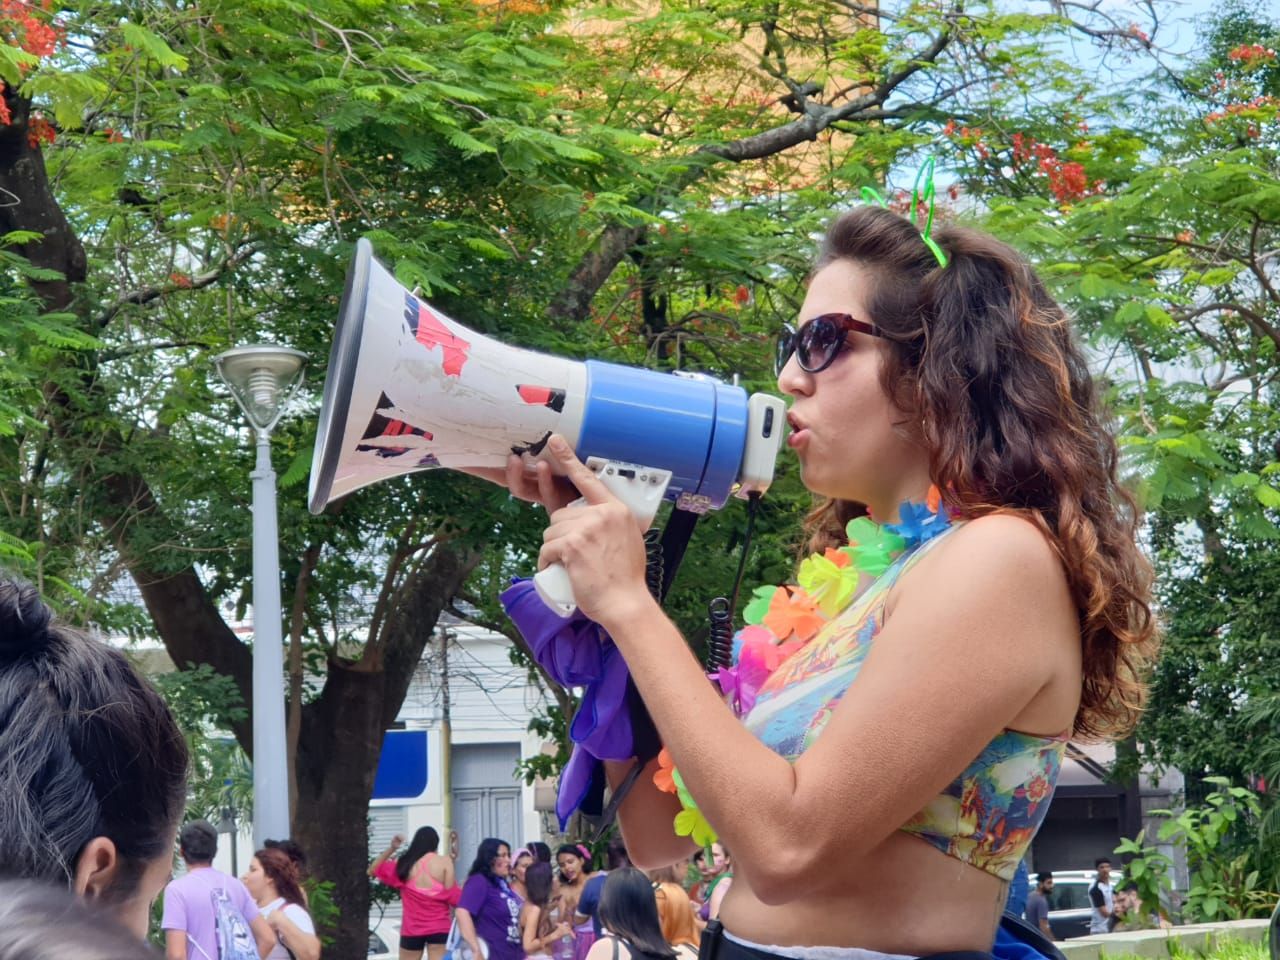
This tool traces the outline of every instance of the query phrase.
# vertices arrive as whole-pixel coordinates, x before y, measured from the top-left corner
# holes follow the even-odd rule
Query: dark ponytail
[[[437,852],[439,845],[439,833],[432,827],[427,826],[419,829],[415,834],[406,852],[397,860],[396,873],[401,882],[407,882],[414,866],[425,854]]]
[[[92,838],[103,836],[114,842],[122,868],[107,897],[117,902],[131,897],[146,866],[172,849],[174,833],[185,804],[188,753],[185,741],[165,703],[120,652],[56,621],[32,586],[0,577],[0,872],[69,886],[81,851]]]

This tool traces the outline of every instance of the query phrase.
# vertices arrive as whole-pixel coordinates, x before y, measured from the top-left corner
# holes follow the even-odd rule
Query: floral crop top
[[[1007,730],[997,736],[950,785],[900,828],[919,837],[945,854],[1009,881],[1048,811],[1068,737],[1045,737]],[[743,718],[744,725],[764,744],[793,762],[822,732],[836,706],[855,681],[864,660],[884,622],[886,597],[899,576],[911,568],[933,545],[946,537],[945,533],[897,559],[873,584],[823,627],[816,636],[786,658],[759,688],[753,705]]]

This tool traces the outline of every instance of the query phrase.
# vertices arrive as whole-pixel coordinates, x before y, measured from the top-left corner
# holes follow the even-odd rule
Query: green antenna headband
[[[929,157],[918,171],[913,186],[909,219],[920,232],[921,238],[928,249],[933,253],[941,267],[945,268],[948,264],[948,257],[931,235],[935,209],[934,158]],[[862,199],[869,203],[874,203],[887,209],[888,205],[883,196],[873,187],[863,186],[860,192]],[[922,228],[917,220],[920,201],[927,204],[928,211],[925,223]],[[921,192],[921,180],[925,181]]]

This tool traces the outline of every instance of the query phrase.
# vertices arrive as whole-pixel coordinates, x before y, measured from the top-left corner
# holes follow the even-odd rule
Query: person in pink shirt
[[[399,891],[403,907],[403,915],[399,945],[399,960],[420,960],[425,948],[428,960],[442,960],[451,923],[451,908],[457,905],[461,892],[456,883],[454,863],[451,858],[438,854],[439,834],[432,826],[418,829],[405,853],[395,860],[390,859],[403,842],[403,837],[396,835],[387,849],[378,855],[367,871],[369,876]]]

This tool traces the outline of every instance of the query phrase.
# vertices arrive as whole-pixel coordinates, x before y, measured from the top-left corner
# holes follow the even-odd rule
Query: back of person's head
[[[254,854],[267,878],[272,882],[278,895],[288,903],[305,907],[307,903],[301,884],[301,877],[296,863],[280,848],[264,848]]]
[[[0,881],[0,960],[62,960],[69,957],[78,960],[156,960],[156,954],[142,941],[117,924],[114,918],[67,891],[28,879]]]
[[[439,834],[434,828],[427,826],[417,830],[407,850],[398,858],[396,866],[396,874],[402,882],[407,881],[414,866],[425,854],[437,852],[439,845]]]
[[[211,863],[217,853],[218,839],[216,828],[209,822],[201,819],[191,821],[183,825],[179,832],[179,846],[182,857],[190,865],[206,865]]]
[[[482,875],[491,880],[496,876],[493,869],[493,863],[502,847],[511,848],[506,841],[495,838],[485,838],[478,846],[476,857],[467,876]]]
[[[695,911],[691,900],[687,893],[678,882],[654,882],[654,896],[659,916],[661,931],[666,942],[674,946],[686,943],[697,947],[699,942],[695,919]]]
[[[525,883],[527,894],[526,901],[542,908],[546,908],[552,894],[554,883],[554,874],[551,864],[536,860],[526,868]]]
[[[610,838],[606,847],[606,855],[607,869],[614,870],[631,865],[625,842],[620,833]]]
[[[132,911],[144,872],[172,854],[174,832],[185,804],[188,751],[184,738],[163,700],[119,651],[57,621],[32,586],[0,576],[0,873],[61,885]]]
[[[1121,735],[1135,725],[1145,698],[1144,676],[1158,645],[1158,629],[1150,609],[1151,568],[1135,542],[1138,508],[1118,477],[1118,447],[1105,421],[1087,358],[1074,336],[1069,316],[1052,298],[1026,259],[1010,246],[978,230],[943,225],[932,234],[949,261],[942,267],[911,221],[879,206],[859,206],[839,216],[828,229],[814,270],[838,261],[852,262],[865,270],[865,307],[884,344],[880,381],[884,392],[903,414],[903,428],[928,450],[931,477],[952,512],[970,519],[1001,511],[1022,515],[1042,529],[1060,555],[1081,621],[1085,685],[1072,732],[1086,738]],[[810,515],[811,547],[842,543],[844,522],[866,508],[833,500]]]
[[[601,892],[597,916],[604,929],[628,942],[635,954],[668,960],[676,956],[663,934],[653,888],[650,882],[639,869],[626,867],[608,874]]]
[[[675,864],[645,871],[647,878],[652,882],[657,884],[666,883],[682,884],[688,871],[680,871]]]
[[[549,845],[542,841],[531,841],[526,846],[533,856],[535,861],[545,863],[550,863],[552,858],[552,853]]]
[[[299,875],[305,878],[307,871],[307,862],[305,852],[299,843],[290,838],[278,840],[268,839],[264,841],[264,848],[271,849],[278,849],[286,854],[293,862],[299,871]]]

